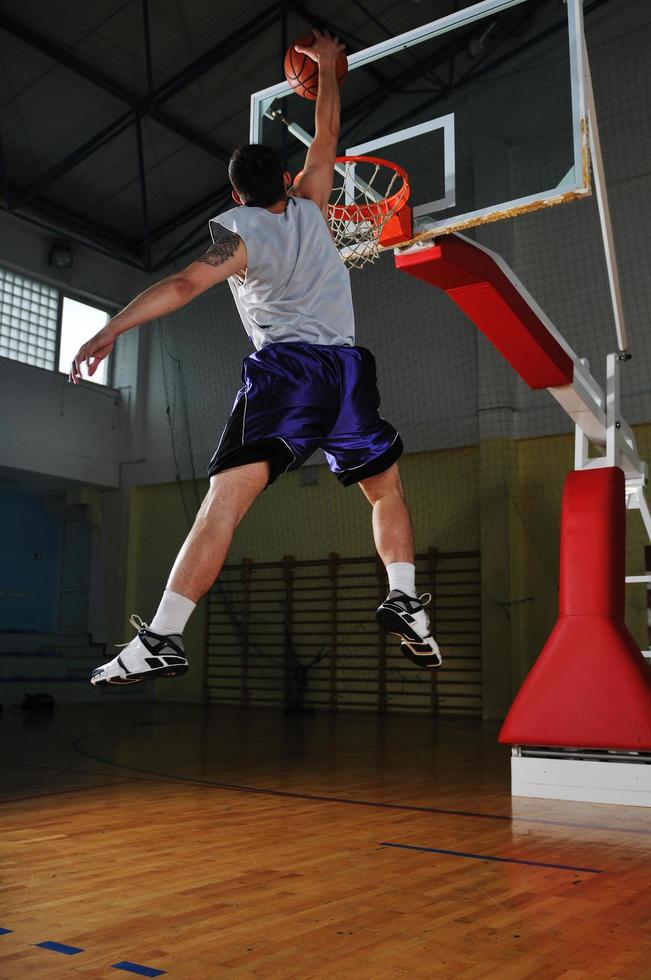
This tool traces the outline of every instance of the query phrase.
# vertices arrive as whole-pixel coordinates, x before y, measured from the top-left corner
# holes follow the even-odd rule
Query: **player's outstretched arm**
[[[113,318],[94,336],[82,346],[72,362],[68,380],[77,385],[82,379],[81,366],[86,361],[89,376],[93,375],[101,362],[111,351],[118,336],[134,327],[147,323],[181,308],[209,288],[246,269],[246,249],[240,236],[224,228],[218,236],[214,244],[201,257],[179,272],[168,277],[141,293]]]
[[[334,166],[339,135],[340,117],[340,99],[336,68],[337,57],[344,46],[338,39],[314,29],[315,41],[311,47],[296,46],[296,50],[307,55],[319,64],[319,80],[315,113],[315,137],[307,153],[304,170],[294,185],[294,193],[298,196],[314,200],[325,214],[332,189]]]

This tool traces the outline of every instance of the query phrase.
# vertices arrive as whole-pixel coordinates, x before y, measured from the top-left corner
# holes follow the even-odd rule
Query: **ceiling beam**
[[[162,223],[156,228],[152,230],[150,237],[151,241],[155,242],[167,236],[194,218],[211,208],[211,217],[215,214],[215,209],[224,204],[232,203],[231,193],[232,189],[230,184],[224,184],[195,201]]]
[[[282,17],[283,12],[295,6],[297,0],[280,0],[269,5],[263,13],[255,16],[178,72],[155,90],[154,100],[159,105],[173,97],[193,83],[209,71],[266,30]]]
[[[200,147],[226,163],[230,157],[230,152],[179,120],[173,119],[159,107],[161,103],[171,98],[280,19],[299,0],[282,0],[267,7],[263,15],[251,19],[155,90],[150,98],[143,100],[93,66],[27,26],[0,11],[0,27],[47,56],[129,105],[132,111],[122,115],[75,149],[33,182],[29,188],[13,188],[13,193],[26,195],[25,202],[11,200],[17,213],[24,213],[29,209],[21,203],[38,211],[42,203],[37,197],[48,185],[87,158],[113,138],[119,135],[143,115],[147,115],[176,133],[189,142]],[[216,208],[230,195],[230,185],[222,185],[214,194],[208,195],[151,231],[150,239],[152,243],[175,230],[212,205]],[[66,232],[73,236],[74,228],[66,226]]]
[[[136,138],[138,161],[139,191],[140,193],[141,215],[143,238],[144,263],[148,271],[151,271],[151,248],[149,214],[143,140],[142,135],[142,124],[139,117],[136,121]]]
[[[158,104],[158,90],[154,94],[153,99],[142,99],[122,85],[76,55],[6,14],[0,11],[0,27],[6,31],[59,64],[103,89],[117,99],[128,105],[140,115],[149,115],[166,128],[198,146],[223,162],[227,162],[230,156],[229,150],[160,108]]]
[[[29,185],[24,190],[22,204],[25,205],[35,196],[61,176],[89,157],[134,124],[135,117],[133,112],[130,110],[107,126],[40,175]]]
[[[210,243],[205,232],[202,236],[198,234],[196,228],[188,235],[162,258],[156,264],[153,268],[153,272],[160,272],[173,263],[191,253],[196,253],[203,247],[204,252]]]
[[[23,209],[20,203],[21,188],[7,182],[7,186],[13,205],[11,209],[4,209],[14,216],[43,228],[55,235],[63,235],[93,250],[144,271],[144,264],[138,253],[139,243],[89,219],[79,213],[46,200],[38,198],[27,207]]]

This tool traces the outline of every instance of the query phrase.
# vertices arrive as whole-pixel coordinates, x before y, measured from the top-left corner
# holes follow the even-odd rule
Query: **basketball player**
[[[91,376],[121,333],[175,311],[215,285],[228,279],[242,322],[256,350],[243,361],[243,384],[208,468],[210,486],[192,528],[176,560],[156,614],[149,625],[132,616],[137,634],[116,657],[92,672],[92,685],[125,685],[156,677],[177,677],[188,668],[181,634],[198,600],[211,588],[226,558],[234,531],[260,493],[281,475],[298,468],[318,448],[324,449],[330,469],[344,486],[358,483],[372,507],[372,525],[376,547],[387,569],[390,593],[376,612],[380,626],[401,636],[403,654],[422,667],[437,667],[442,661],[420,598],[416,596],[413,533],[397,465],[403,447],[396,429],[380,417],[374,358],[368,350],[356,346],[349,274],[332,241],[326,219],[339,131],[339,88],[334,67],[342,46],[337,39],[315,30],[314,45],[296,48],[318,63],[319,79],[314,140],[308,151],[303,172],[294,184],[273,149],[261,145],[243,146],[234,152],[228,168],[236,207],[210,220],[211,246],[198,260],[143,292],[80,349],[71,366],[70,381],[79,383],[84,361]]]

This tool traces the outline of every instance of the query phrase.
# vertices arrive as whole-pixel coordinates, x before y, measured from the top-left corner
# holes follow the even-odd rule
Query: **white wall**
[[[93,485],[116,487],[120,484],[120,463],[140,452],[138,420],[144,406],[145,385],[141,390],[141,402],[136,406],[139,338],[135,333],[121,339],[115,350],[114,390],[89,384],[70,386],[64,374],[45,370],[0,357],[0,465],[50,476],[64,477]],[[99,300],[120,306],[148,284],[148,278],[137,271],[76,245],[74,249],[74,264],[72,270],[60,270],[49,267],[47,262],[52,236],[9,215],[0,214],[0,264],[73,291],[90,301]]]
[[[92,385],[71,386],[64,375],[0,358],[0,465],[26,471],[77,480],[81,482],[112,487],[119,486],[119,449],[120,393],[109,389],[95,389]]]
[[[72,270],[60,270],[47,265],[52,241],[63,236],[57,236],[4,212],[0,212],[0,263],[5,266],[29,273],[56,286],[68,287],[86,296],[89,300],[93,298],[121,305],[148,281],[148,277],[138,270],[77,244],[73,242],[74,261]]]
[[[93,527],[88,631],[96,642],[116,643],[124,640],[124,599],[129,513],[126,495],[110,489],[96,495],[89,488],[118,488],[131,460],[142,458],[143,417],[147,407],[147,340],[134,331],[120,339],[114,350],[113,390],[88,383],[70,386],[65,375],[0,357],[0,467],[14,478],[29,480],[28,474],[39,474],[40,495],[64,494],[58,479],[78,482],[65,492],[83,504],[90,502],[85,511]],[[53,236],[5,214],[0,214],[0,264],[75,292],[83,298],[122,305],[150,283],[147,276],[75,244],[73,270],[54,270],[46,263]]]

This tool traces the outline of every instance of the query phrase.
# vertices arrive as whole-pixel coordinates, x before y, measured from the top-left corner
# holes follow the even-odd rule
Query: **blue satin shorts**
[[[330,469],[345,487],[387,470],[401,455],[403,446],[396,429],[378,414],[380,399],[377,386],[375,360],[370,351],[361,347],[316,345],[295,343],[269,344],[243,361],[242,387],[237,394],[231,415],[208,467],[209,476],[227,469],[262,460],[269,460],[271,466],[270,483],[283,473],[297,469],[318,449],[323,449]]]

